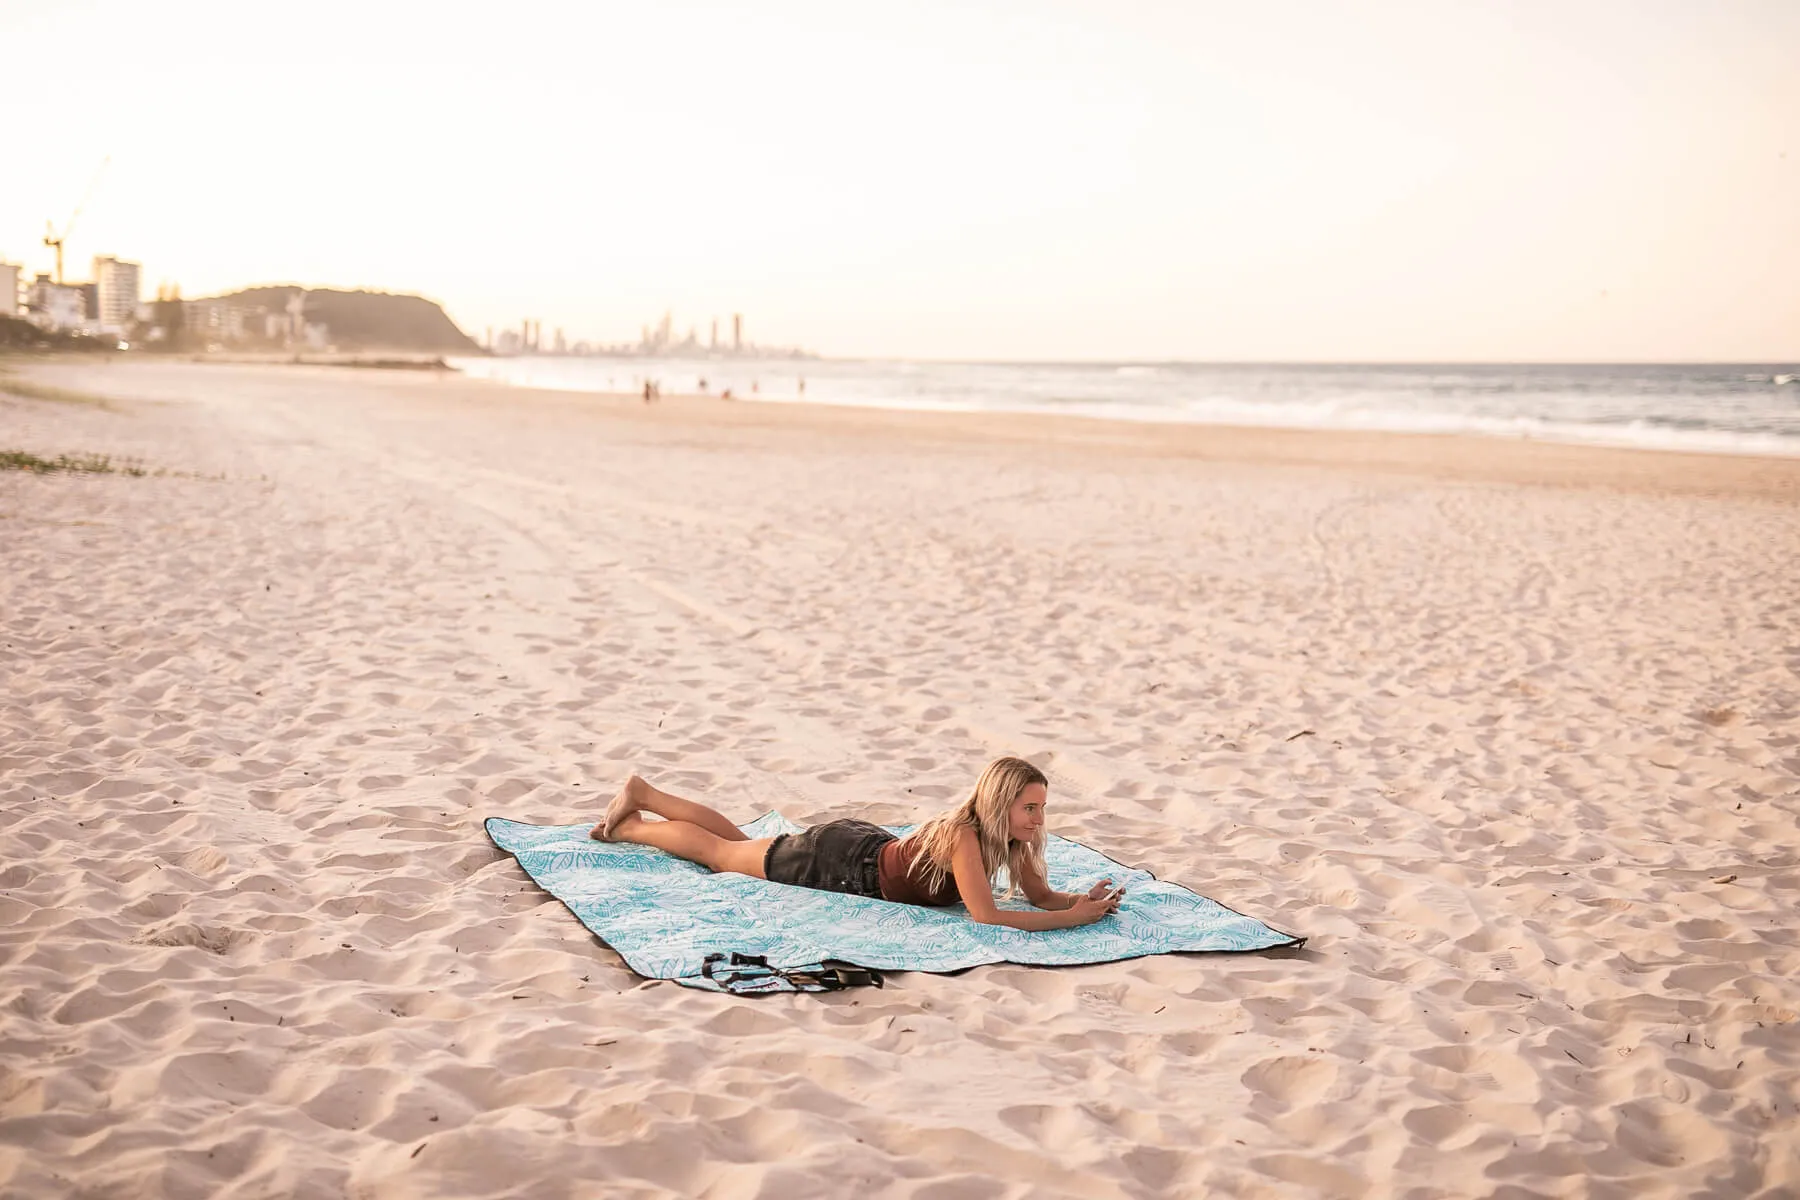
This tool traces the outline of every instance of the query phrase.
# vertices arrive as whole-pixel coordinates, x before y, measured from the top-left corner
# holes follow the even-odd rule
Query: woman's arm
[[[1074,894],[1061,892],[1051,888],[1028,855],[1020,855],[1017,864],[1017,885],[1028,901],[1037,908],[1047,910],[1066,910],[1080,897]]]
[[[1090,924],[1116,910],[1117,899],[1071,896],[1070,903],[1055,911],[1021,912],[1001,909],[995,904],[991,884],[982,865],[979,845],[974,830],[965,828],[960,833],[952,859],[953,873],[960,895],[972,918],[981,923],[1003,925],[1026,931],[1044,931]]]
[[[1034,907],[1046,910],[1066,910],[1083,898],[1082,894],[1062,892],[1050,888],[1034,861],[1028,856],[1022,855],[1018,864],[1017,881],[1020,890]],[[1086,895],[1091,898],[1097,898],[1112,889],[1112,880],[1108,878],[1098,882]]]

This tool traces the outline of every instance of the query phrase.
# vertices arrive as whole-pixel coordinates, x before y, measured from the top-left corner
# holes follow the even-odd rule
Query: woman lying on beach
[[[725,816],[706,805],[661,791],[635,775],[626,782],[589,835],[597,840],[650,845],[718,872],[733,872],[781,883],[929,906],[964,903],[973,920],[1029,931],[1053,930],[1092,923],[1115,911],[1124,892],[1106,878],[1084,894],[1064,893],[1048,887],[1044,856],[1044,819],[1048,782],[1040,770],[1020,758],[1002,757],[987,766],[967,799],[900,838],[862,819],[837,820],[773,838],[750,839]],[[994,881],[1003,867],[1008,872],[1007,898],[1018,891],[1041,912],[1002,910],[995,905]]]

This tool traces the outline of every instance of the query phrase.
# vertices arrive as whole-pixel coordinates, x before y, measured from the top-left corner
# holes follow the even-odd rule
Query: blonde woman
[[[635,775],[626,782],[589,835],[598,840],[650,845],[718,872],[733,872],[786,884],[928,906],[949,905],[961,900],[974,920],[1032,932],[1092,924],[1116,910],[1124,892],[1106,878],[1083,894],[1053,891],[1046,880],[1043,836],[1048,783],[1042,772],[1021,758],[1003,756],[988,765],[965,801],[898,838],[870,822],[853,819],[838,820],[774,838],[750,839],[725,816],[705,805],[661,791]],[[994,883],[1003,869],[1007,876],[1006,897],[1019,893],[1039,911],[1002,910],[995,904]]]

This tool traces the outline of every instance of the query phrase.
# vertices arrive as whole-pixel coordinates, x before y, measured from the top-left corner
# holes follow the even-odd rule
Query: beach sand
[[[1800,1192],[1800,463],[1446,438],[1204,429],[522,392],[429,373],[155,363],[28,365],[17,378],[114,397],[110,405],[0,397],[0,449],[137,457],[155,475],[0,475],[0,1197],[535,1197],[1788,1196]],[[1013,751],[1048,768],[1051,828],[1310,939],[1304,951],[890,976],[885,989],[742,1000],[639,979],[484,838],[481,820],[591,821],[629,770],[733,814],[913,821],[960,795],[989,757]]]

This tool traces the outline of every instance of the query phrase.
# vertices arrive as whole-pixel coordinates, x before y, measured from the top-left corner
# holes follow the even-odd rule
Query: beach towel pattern
[[[1045,850],[1050,885],[1058,890],[1083,892],[1103,877],[1127,884],[1127,895],[1118,913],[1089,926],[1034,933],[974,922],[964,907],[930,908],[779,884],[732,873],[716,873],[651,847],[597,842],[588,837],[589,824],[548,826],[490,817],[484,825],[491,839],[639,974],[699,988],[742,993],[831,990],[865,983],[879,985],[881,970],[948,972],[1000,962],[1040,965],[1089,964],[1171,952],[1262,950],[1305,942],[1180,886],[1156,880],[1149,872],[1124,866],[1079,843],[1050,834]],[[776,811],[740,827],[752,839],[800,830]],[[1002,907],[1029,909],[1022,900],[1000,901]],[[912,826],[889,826],[898,836]]]

